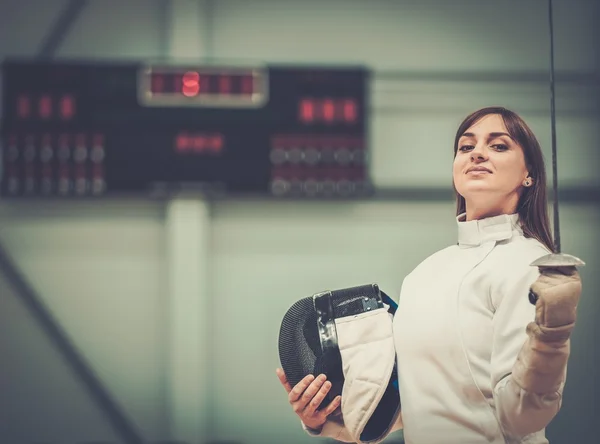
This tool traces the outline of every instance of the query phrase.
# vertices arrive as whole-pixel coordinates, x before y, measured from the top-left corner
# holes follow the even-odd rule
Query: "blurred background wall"
[[[451,185],[452,144],[456,127],[467,113],[485,105],[502,105],[516,110],[529,122],[543,146],[550,172],[549,32],[546,1],[436,0],[172,0],[91,0],[83,3],[55,52],[55,57],[108,59],[233,60],[271,63],[364,64],[372,69],[370,119],[371,176],[385,197],[344,201],[274,201],[267,198],[228,198],[208,200],[192,193],[164,200],[134,197],[89,202],[64,200],[0,201],[0,243],[127,418],[146,441],[177,440],[189,443],[236,442],[247,444],[314,442],[302,432],[276,376],[278,327],[283,314],[294,301],[318,291],[375,282],[396,299],[404,276],[424,258],[457,239]],[[598,3],[587,0],[554,0],[557,85],[557,129],[560,185],[565,190],[561,208],[562,249],[583,258],[589,265],[581,270],[584,286],[563,409],[548,430],[550,443],[591,442],[587,437],[596,436],[600,388],[595,379],[600,362],[596,319],[600,315],[599,240],[600,135],[598,78],[600,62]],[[0,442],[4,444],[110,442],[124,442],[71,367],[26,308],[14,286],[0,274]],[[0,57],[36,57],[47,41],[49,32],[73,3],[63,0],[0,0]]]

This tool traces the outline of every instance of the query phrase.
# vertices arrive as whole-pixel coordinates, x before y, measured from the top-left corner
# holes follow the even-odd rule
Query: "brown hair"
[[[510,136],[522,147],[529,175],[533,180],[533,185],[528,188],[524,188],[520,197],[517,210],[525,237],[535,238],[543,244],[552,252],[556,252],[552,239],[549,221],[547,202],[546,175],[543,155],[538,140],[523,119],[514,112],[502,107],[487,107],[476,111],[467,116],[460,125],[457,131],[454,144],[454,157],[457,153],[459,139],[466,130],[482,118],[491,114],[496,114],[501,116]],[[457,203],[456,214],[458,216],[466,211],[465,199],[459,194],[453,183]]]

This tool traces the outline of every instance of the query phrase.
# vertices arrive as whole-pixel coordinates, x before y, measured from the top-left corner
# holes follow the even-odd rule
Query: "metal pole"
[[[83,10],[86,5],[86,0],[70,0],[66,5],[64,9],[60,14],[50,29],[49,33],[43,41],[40,49],[38,53],[38,58],[52,58],[64,40],[68,32]]]
[[[48,337],[65,359],[67,363],[81,380],[91,396],[106,416],[115,431],[125,444],[145,444],[144,440],[109,394],[93,371],[91,367],[78,352],[58,323],[43,304],[18,269],[2,246],[0,244],[0,270]]]

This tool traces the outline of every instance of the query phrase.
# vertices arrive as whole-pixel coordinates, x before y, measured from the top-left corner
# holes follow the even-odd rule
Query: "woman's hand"
[[[582,289],[581,278],[575,267],[557,267],[555,268],[543,268],[539,277],[531,286],[531,290],[537,297],[535,323],[529,327],[532,333],[539,339],[545,342],[555,342],[562,343],[569,338],[577,317],[577,309]]]
[[[276,371],[278,378],[288,394],[288,399],[294,411],[299,417],[304,425],[315,430],[319,430],[326,421],[328,416],[336,410],[341,401],[341,397],[337,396],[331,403],[321,410],[316,410],[324,399],[331,387],[331,382],[326,381],[326,375],[320,375],[316,378],[312,375],[307,375],[292,388],[287,379],[283,370],[279,368]]]

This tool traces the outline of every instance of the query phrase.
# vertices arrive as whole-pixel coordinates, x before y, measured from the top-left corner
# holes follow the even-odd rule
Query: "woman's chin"
[[[471,195],[477,195],[483,193],[492,192],[494,191],[493,187],[489,184],[482,181],[472,181],[464,185],[457,191],[467,200]]]

